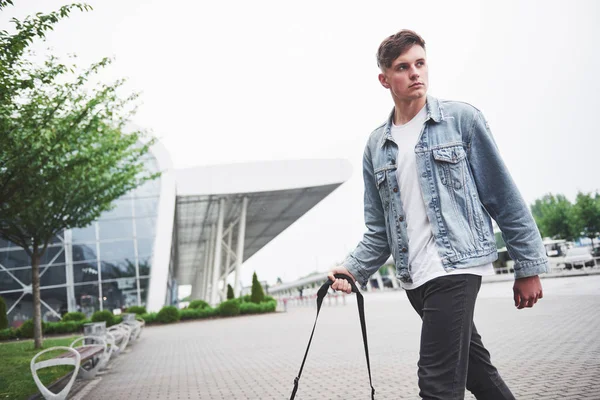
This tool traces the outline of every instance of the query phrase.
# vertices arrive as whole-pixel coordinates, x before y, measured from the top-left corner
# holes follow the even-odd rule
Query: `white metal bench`
[[[97,336],[84,336],[74,341],[69,347],[76,349],[80,354],[84,354],[85,351],[93,354],[90,358],[88,363],[83,362],[79,370],[79,374],[82,379],[93,379],[101,368],[107,365],[110,356],[107,343],[105,338]],[[75,346],[75,344],[80,342],[84,343],[79,346]],[[102,351],[101,353],[97,352],[98,348]]]
[[[42,351],[36,354],[32,359],[30,363],[31,372],[35,383],[43,397],[47,400],[62,400],[66,399],[77,377],[82,370],[87,372],[82,375],[87,377],[91,376],[91,372],[81,367],[82,365],[86,365],[90,362],[94,363],[94,359],[100,357],[106,350],[106,344],[104,341],[104,345],[84,345],[76,348],[61,346],[53,347]],[[72,365],[74,369],[68,382],[64,388],[59,393],[54,393],[40,381],[37,371],[41,369],[61,365]],[[55,357],[44,361],[37,361],[39,357],[46,353],[61,350],[64,352]],[[93,372],[97,372],[98,367]]]
[[[129,342],[132,334],[132,329],[128,326],[124,324],[117,324],[119,325],[114,325],[107,329],[107,333],[113,334],[114,338],[115,345],[118,343],[119,352],[117,354],[123,353]]]

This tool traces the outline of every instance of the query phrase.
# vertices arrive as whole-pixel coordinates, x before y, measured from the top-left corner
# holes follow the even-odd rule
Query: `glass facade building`
[[[99,310],[121,311],[133,305],[145,306],[149,312],[156,312],[166,305],[177,305],[180,294],[208,301],[215,306],[226,297],[228,283],[232,284],[237,295],[241,287],[240,270],[243,262],[256,253],[344,182],[350,175],[350,164],[344,160],[310,160],[263,162],[194,167],[175,170],[166,149],[157,141],[144,161],[148,172],[161,171],[161,177],[145,184],[116,200],[113,208],[87,227],[65,230],[53,238],[40,262],[41,312],[43,321],[57,321],[67,312],[80,311],[89,316]],[[33,316],[32,275],[31,262],[25,251],[13,243],[0,240],[0,296],[6,301],[9,321],[12,326],[18,326]]]
[[[146,183],[116,201],[112,210],[103,214],[97,221],[82,229],[67,230],[53,238],[40,263],[41,313],[44,321],[57,321],[66,311],[81,311],[90,316],[94,311],[106,309],[113,311],[135,305],[146,306],[155,241],[161,182],[161,177]],[[14,327],[33,316],[31,286],[31,262],[24,250],[10,242],[0,240],[0,296],[6,299],[9,323]],[[149,171],[155,172],[160,169],[154,156],[147,154],[145,162]]]

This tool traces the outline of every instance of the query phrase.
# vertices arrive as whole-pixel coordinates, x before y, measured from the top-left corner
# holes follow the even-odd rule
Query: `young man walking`
[[[342,265],[330,271],[333,289],[350,293],[349,282],[332,277],[337,273],[348,274],[364,287],[369,278],[392,255],[395,261],[396,274],[412,305],[423,321],[422,325],[418,373],[420,397],[430,400],[464,399],[465,387],[479,399],[515,399],[493,365],[473,322],[474,307],[482,276],[494,273],[492,263],[498,257],[491,218],[495,220],[502,231],[510,256],[515,262],[514,302],[517,308],[532,307],[543,295],[539,274],[546,272],[548,263],[540,235],[528,207],[523,200],[500,156],[486,121],[480,111],[466,103],[439,100],[428,95],[428,68],[424,40],[413,31],[403,30],[384,40],[378,50],[377,61],[380,68],[379,81],[392,95],[394,107],[387,121],[370,135],[363,158],[365,220],[367,231],[358,246]]]

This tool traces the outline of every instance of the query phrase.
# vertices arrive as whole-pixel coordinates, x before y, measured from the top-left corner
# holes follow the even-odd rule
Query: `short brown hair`
[[[414,45],[418,45],[425,49],[425,40],[415,32],[411,30],[404,29],[395,34],[388,37],[381,43],[377,52],[377,63],[380,68],[390,68],[394,60]]]

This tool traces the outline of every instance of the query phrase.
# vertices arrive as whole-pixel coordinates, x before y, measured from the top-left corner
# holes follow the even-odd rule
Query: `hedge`
[[[115,324],[115,321],[114,316],[111,311],[107,310],[101,310],[103,311],[98,311],[94,312],[91,318],[92,323],[93,322],[100,322],[104,321],[106,322],[106,326],[109,327]]]
[[[54,322],[50,322],[46,323],[46,328],[44,332],[47,334],[62,334],[69,333],[82,332],[84,327],[83,325],[90,321],[85,320],[81,321],[76,321]]]
[[[158,314],[154,312],[152,313],[148,313],[140,315],[141,318],[145,321],[146,325],[149,325],[158,322],[156,321],[157,315]]]
[[[277,306],[277,302],[275,300],[271,301],[263,302],[258,304],[251,302],[244,302],[240,304],[240,312],[242,315],[251,314],[257,314],[261,313],[274,312]]]
[[[201,309],[210,308],[210,306],[206,301],[200,300],[193,300],[189,303],[188,308],[193,309]]]
[[[7,328],[5,329],[1,329],[0,332],[0,341],[16,339],[17,337],[17,332],[15,329],[11,328]]]
[[[79,321],[86,320],[86,316],[84,313],[80,312],[69,312],[65,314],[64,314],[61,320],[62,321],[64,322],[69,321]]]
[[[128,308],[127,308],[126,312],[129,313],[133,313],[139,315],[143,314],[147,314],[147,311],[145,307],[143,306],[132,306]]]
[[[34,338],[34,324],[32,319],[29,319],[24,322],[17,330],[17,336],[21,338]],[[47,323],[42,321],[42,333],[46,333]]]
[[[228,300],[219,304],[218,309],[219,315],[226,317],[240,315],[240,303],[239,299],[231,299],[233,300]]]
[[[185,309],[179,310],[181,320],[186,320],[199,319],[213,317],[219,315],[218,310],[210,307],[202,309]]]
[[[179,311],[176,307],[172,306],[164,306],[158,313],[156,318],[157,322],[165,324],[179,321],[180,317]]]
[[[218,307],[212,308],[205,302],[201,300],[195,300],[196,309],[191,307],[180,310],[173,306],[166,306],[157,313],[144,313],[139,316],[149,325],[159,323],[169,323],[186,320],[202,319],[221,316],[226,317],[240,315],[258,314],[276,311],[277,302],[273,297],[265,296],[265,301],[257,304],[252,302],[250,294],[236,299],[231,299],[221,303]],[[76,320],[81,317],[80,312],[66,313],[61,322],[42,322],[42,334],[63,334],[83,332],[84,323],[106,321],[107,327],[122,322],[122,316],[115,316],[108,310],[94,312],[91,321],[86,319]],[[0,341],[21,338],[33,338],[33,320],[26,320],[19,329],[12,328],[0,329]],[[127,311],[133,311],[131,306]]]

